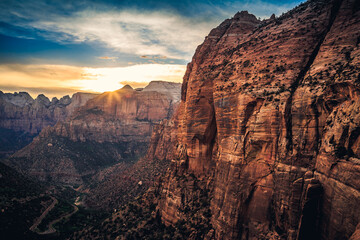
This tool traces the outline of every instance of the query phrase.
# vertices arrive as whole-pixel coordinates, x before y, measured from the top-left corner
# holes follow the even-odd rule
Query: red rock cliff
[[[170,119],[179,103],[179,96],[181,84],[157,81],[152,83],[141,91],[133,90],[130,86],[126,86],[119,90],[112,92],[107,92],[88,100],[84,106],[72,109],[73,115],[53,126],[46,127],[41,132],[31,143],[17,152],[4,162],[21,170],[29,175],[45,181],[51,181],[62,184],[84,185],[84,179],[88,181],[89,177],[98,174],[106,176],[109,171],[104,168],[120,164],[111,171],[118,173],[130,166],[145,154],[151,138],[152,131],[162,120]],[[153,148],[154,154],[162,160],[169,149]],[[153,137],[163,141],[172,137],[170,132],[168,137],[164,135]],[[82,104],[81,99],[74,98],[73,103]],[[169,129],[171,127],[159,126],[160,129]],[[149,167],[149,174],[156,171]],[[90,182],[98,183],[98,180],[91,179]],[[112,183],[106,186],[109,190],[113,185]],[[99,188],[99,192],[104,193],[103,189]],[[114,191],[116,195],[120,195],[118,191]],[[103,197],[107,194],[97,194]],[[96,202],[97,205],[105,204]]]
[[[360,155],[360,77],[359,73],[360,49],[360,3],[356,0],[336,0],[332,1],[308,1],[280,17],[259,22],[254,15],[244,12],[238,13],[231,19],[226,20],[211,32],[197,49],[184,77],[181,103],[175,119],[177,134],[175,155],[172,166],[164,178],[159,208],[164,222],[170,225],[188,217],[183,210],[188,201],[194,198],[191,184],[184,185],[179,177],[194,174],[211,194],[210,203],[212,229],[205,238],[226,239],[327,239],[350,238],[360,221]]]

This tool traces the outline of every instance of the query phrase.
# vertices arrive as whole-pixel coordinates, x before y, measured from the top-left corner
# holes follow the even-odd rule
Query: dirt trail
[[[53,201],[51,204],[41,215],[34,223],[29,229],[29,230],[34,231],[38,226],[44,218],[54,207],[58,202],[58,201],[55,197],[51,197],[51,198]]]

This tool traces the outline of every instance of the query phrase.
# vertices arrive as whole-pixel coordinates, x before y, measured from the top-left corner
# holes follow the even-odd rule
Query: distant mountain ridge
[[[145,168],[146,182],[143,187],[136,189],[137,180],[141,175],[137,174],[125,187],[133,186],[135,191],[125,192],[121,189],[113,190],[115,196],[119,196],[119,202],[130,198],[125,195],[135,196],[139,191],[144,191],[149,182],[160,170],[166,169],[167,163],[163,161],[160,165],[156,162],[149,163],[157,167],[147,166],[147,162],[135,165],[139,159],[145,156],[153,130],[163,121],[171,118],[178,106],[180,98],[181,84],[156,81],[156,83],[151,83],[140,92],[127,85],[120,89],[112,92],[106,92],[90,99],[81,107],[75,109],[72,114],[65,119],[59,121],[53,126],[46,126],[31,143],[20,150],[4,161],[8,165],[31,177],[54,184],[69,185],[83,189],[90,189],[88,193],[101,180],[105,189],[107,185],[106,180],[108,176],[116,176],[125,172],[124,176],[133,174],[135,168]],[[97,187],[96,199],[106,198],[109,193],[105,194]],[[107,202],[114,207],[115,198]],[[108,207],[100,201],[96,206]],[[123,197],[116,191],[122,191]],[[151,172],[155,174],[146,174]]]
[[[32,138],[36,136],[45,127],[55,125],[58,121],[66,119],[69,116],[79,107],[83,106],[88,100],[98,95],[99,94],[87,93],[75,93],[71,98],[67,95],[60,99],[54,98],[50,101],[45,95],[41,94],[34,100],[27,92],[4,93],[0,91],[0,136],[0,157],[9,155],[31,142]]]
[[[62,121],[69,117],[79,108],[85,105],[89,100],[101,94],[80,92],[76,93],[71,96],[67,95],[59,99],[55,98],[50,99],[43,94],[40,94],[34,99],[26,92],[4,93],[0,90],[0,158],[11,154],[30,143],[32,139],[40,133],[43,128],[50,126],[54,126],[57,122]],[[151,92],[152,91],[164,94],[174,103],[179,101],[181,84],[163,81],[151,81],[149,85],[142,89],[137,91]],[[127,89],[124,85],[123,90]],[[133,89],[129,86],[131,91]]]
[[[38,95],[34,100],[27,92],[4,93],[0,90],[0,127],[3,128],[12,129],[16,131],[22,131],[37,135],[44,127],[54,125],[57,121],[62,120],[71,115],[76,108],[82,106],[90,99],[98,95],[93,93],[84,93],[80,92],[76,93],[71,97],[67,95],[58,100],[55,96],[50,102],[49,98],[42,94]]]

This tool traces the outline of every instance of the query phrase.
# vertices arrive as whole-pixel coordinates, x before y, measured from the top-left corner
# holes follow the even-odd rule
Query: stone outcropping
[[[238,13],[215,28],[198,48],[185,74],[182,88],[181,103],[174,119],[177,135],[172,144],[176,146],[171,167],[163,179],[158,207],[163,221],[168,225],[187,220],[189,215],[184,210],[189,202],[197,198],[191,183],[184,184],[182,179],[190,174],[195,175],[203,190],[209,192],[212,230],[203,236],[208,239],[345,239],[358,236],[360,193],[360,10],[358,0],[337,0],[325,1],[311,0],[279,17],[261,21],[246,12]]]

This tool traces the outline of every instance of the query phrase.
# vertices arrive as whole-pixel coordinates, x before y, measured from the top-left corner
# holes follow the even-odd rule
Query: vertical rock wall
[[[203,44],[198,47],[185,75],[182,90],[182,99],[176,119],[177,133],[175,156],[165,181],[159,207],[165,224],[173,224],[187,217],[180,209],[186,203],[181,193],[190,186],[183,186],[176,177],[193,173],[206,189],[211,192],[211,221],[214,231],[207,237],[219,239],[331,239],[350,238],[360,220],[360,212],[356,208],[360,203],[360,115],[359,102],[360,20],[359,1],[354,0],[308,1],[278,18],[260,21],[254,16],[245,12],[238,13],[210,32]]]

